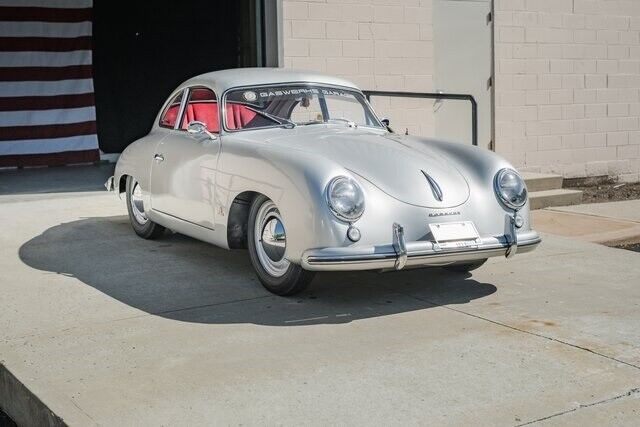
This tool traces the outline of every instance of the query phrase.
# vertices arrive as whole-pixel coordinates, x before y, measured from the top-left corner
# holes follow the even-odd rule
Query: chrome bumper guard
[[[394,267],[397,270],[403,269],[406,264],[408,257],[404,235],[404,228],[400,225],[394,222],[393,227],[393,247],[396,254],[396,258]]]
[[[302,261],[303,268],[315,271],[367,270],[398,270],[408,267],[439,266],[446,265],[456,262],[462,262],[478,260],[498,256],[503,256],[510,258],[517,253],[524,253],[533,250],[541,241],[539,235],[533,230],[518,234],[514,222],[511,221],[509,235],[485,237],[478,239],[477,245],[463,248],[443,249],[431,241],[405,242],[403,226],[394,222],[392,229],[392,244],[379,246],[328,248],[308,250],[303,254]]]

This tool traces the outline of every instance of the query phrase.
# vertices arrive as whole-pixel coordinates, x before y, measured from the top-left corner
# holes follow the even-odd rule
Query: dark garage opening
[[[94,3],[93,38],[94,42],[93,63],[98,138],[101,151],[108,153],[119,153],[134,140],[147,134],[161,106],[173,89],[186,79],[205,72],[231,68],[264,65],[264,37],[258,36],[264,26],[263,0],[214,1],[208,0],[187,0],[179,2],[163,0],[152,2],[136,0],[128,2],[125,9],[120,2],[98,1]]]

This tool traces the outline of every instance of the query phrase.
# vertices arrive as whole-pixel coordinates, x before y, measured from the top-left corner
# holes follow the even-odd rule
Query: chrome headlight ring
[[[344,176],[337,176],[332,179],[327,186],[326,191],[326,197],[329,208],[337,218],[350,223],[357,221],[363,214],[365,207],[364,193],[359,185],[354,179]]]
[[[508,168],[504,168],[497,172],[494,181],[494,189],[501,202],[506,206],[512,209],[517,210],[521,208],[526,204],[528,194],[526,185],[523,179],[515,170]]]

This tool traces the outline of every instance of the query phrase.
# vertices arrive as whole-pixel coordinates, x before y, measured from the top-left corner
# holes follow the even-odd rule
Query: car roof
[[[247,86],[306,82],[337,86],[342,86],[360,90],[352,82],[341,78],[311,71],[263,67],[265,68],[246,68],[230,69],[211,72],[199,75],[188,80],[181,84],[179,88],[200,85],[212,87],[219,97],[225,91],[230,88]]]

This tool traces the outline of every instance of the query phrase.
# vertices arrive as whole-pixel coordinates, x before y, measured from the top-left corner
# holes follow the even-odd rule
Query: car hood
[[[416,138],[358,129],[323,126],[323,131],[296,130],[291,134],[268,139],[269,143],[286,145],[293,149],[300,149],[329,158],[360,177],[368,181],[392,197],[409,204],[432,208],[449,208],[463,204],[469,197],[469,187],[467,181],[457,168],[436,148],[429,146],[428,142]]]

